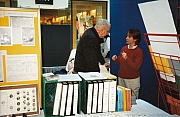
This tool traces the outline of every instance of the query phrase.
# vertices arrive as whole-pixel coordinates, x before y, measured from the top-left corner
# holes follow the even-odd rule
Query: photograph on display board
[[[11,28],[11,27],[0,27],[0,46],[11,46],[12,44],[12,36],[11,33],[12,35]]]

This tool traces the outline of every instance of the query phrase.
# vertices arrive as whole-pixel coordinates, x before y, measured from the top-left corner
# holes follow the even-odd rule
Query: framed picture
[[[23,113],[26,113],[28,115],[35,115],[39,114],[39,99],[38,84],[30,84],[26,85],[22,85],[6,86],[0,87],[0,107],[2,107],[1,110],[0,116],[11,115],[9,114],[14,114],[18,116],[22,116]]]

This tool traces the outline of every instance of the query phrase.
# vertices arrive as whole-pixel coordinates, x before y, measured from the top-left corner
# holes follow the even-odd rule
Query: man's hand
[[[105,63],[104,66],[106,67],[107,71],[109,71],[110,65],[110,63]]]
[[[110,63],[106,63],[104,64],[106,68],[110,68]]]

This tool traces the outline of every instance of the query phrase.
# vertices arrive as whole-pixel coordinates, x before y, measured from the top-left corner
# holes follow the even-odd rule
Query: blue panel
[[[140,45],[139,45],[142,49],[144,53],[144,60],[143,64],[141,68],[141,81],[140,98],[145,100],[151,103],[156,106],[158,105],[158,84],[156,76],[149,53],[148,48],[144,39],[143,34],[147,32],[146,31],[141,15],[138,5],[140,3],[151,1],[154,1],[152,0],[110,0],[110,17],[111,25],[112,25],[110,34],[111,38],[111,47],[110,56],[111,58],[114,54],[119,55],[119,52],[121,48],[125,45],[126,45],[125,39],[127,34],[128,29],[133,28],[137,28],[141,31],[142,35],[142,39]],[[117,75],[117,73],[119,68],[111,59],[111,73],[115,75]],[[177,0],[176,0],[176,4],[178,3]],[[162,109],[164,108],[163,106]]]

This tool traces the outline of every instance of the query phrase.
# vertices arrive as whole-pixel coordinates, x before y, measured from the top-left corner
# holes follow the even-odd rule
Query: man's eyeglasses
[[[103,29],[106,30],[109,34],[110,30]]]

